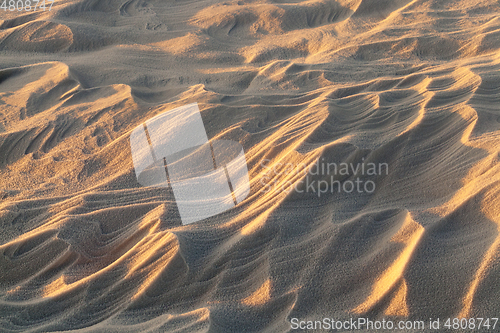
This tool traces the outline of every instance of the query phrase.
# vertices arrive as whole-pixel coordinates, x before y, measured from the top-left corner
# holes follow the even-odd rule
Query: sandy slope
[[[359,316],[411,320],[454,317],[500,317],[500,203],[500,4],[493,0],[394,0],[226,1],[152,0],[56,1],[50,12],[0,12],[0,332],[42,332],[75,330],[103,332],[279,332],[290,330],[289,319],[320,320],[324,317],[342,319]],[[130,131],[157,113],[194,102],[199,104],[209,138],[235,139],[243,145],[250,170],[251,195],[235,209],[191,225],[182,226],[171,189],[142,188],[135,179],[129,143]],[[303,173],[281,172],[285,163],[310,165],[317,160],[335,163],[388,163],[390,172],[371,178],[378,185],[374,193],[326,194],[285,192],[278,190],[284,185],[303,181]],[[276,166],[277,173],[268,178],[266,166]],[[264,191],[271,181],[278,185],[274,191]]]

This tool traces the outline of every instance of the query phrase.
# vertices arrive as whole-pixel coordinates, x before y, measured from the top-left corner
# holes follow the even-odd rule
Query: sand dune
[[[373,0],[241,1],[57,0],[50,11],[0,11],[0,332],[289,332],[291,318],[306,320],[366,318],[400,321],[457,318],[496,318],[500,310],[500,213],[498,201],[500,190],[500,6],[496,0]],[[235,140],[243,146],[248,167],[251,192],[235,209],[183,226],[172,188],[144,187],[137,182],[130,147],[130,132],[155,115],[191,103],[198,103],[209,139]],[[323,183],[352,181],[359,177],[376,185],[372,191],[333,191],[333,186],[320,195]],[[310,170],[317,163],[349,166],[346,173]],[[355,169],[353,165],[388,166],[370,175]]]

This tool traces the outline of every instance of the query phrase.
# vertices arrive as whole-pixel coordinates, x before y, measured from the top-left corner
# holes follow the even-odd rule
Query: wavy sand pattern
[[[500,310],[500,18],[500,4],[493,0],[312,0],[306,1],[256,0],[202,1],[180,0],[56,0],[50,12],[0,12],[0,332],[51,332],[83,329],[94,332],[289,332],[291,319],[320,320],[324,317],[342,319],[359,316],[412,320],[454,317],[498,317]],[[182,225],[171,189],[140,187],[135,178],[129,143],[130,132],[141,123],[163,111],[197,101],[209,138],[236,140],[244,146],[252,190],[245,201],[232,210],[191,225]],[[377,185],[373,193],[287,193],[279,189],[304,182],[304,172],[287,172],[285,164],[311,166],[317,160],[333,163],[387,163],[389,171],[371,178]],[[306,176],[311,180],[329,179],[331,174]]]

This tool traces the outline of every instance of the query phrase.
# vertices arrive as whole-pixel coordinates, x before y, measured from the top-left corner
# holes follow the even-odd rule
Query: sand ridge
[[[56,1],[50,11],[0,13],[0,332],[94,331],[99,332],[290,332],[290,318],[320,321],[323,317],[345,319],[357,316],[419,320],[454,317],[498,317],[500,293],[498,283],[500,240],[498,207],[500,135],[500,24],[497,0],[382,0],[231,1],[87,0]],[[171,189],[141,187],[135,178],[129,142],[130,131],[161,112],[194,102],[198,103],[209,139],[235,140],[242,144],[249,169],[251,194],[236,208],[191,225],[182,225]],[[335,164],[386,163],[389,171],[366,178],[377,184],[373,192],[318,194],[320,181],[354,181],[358,175],[292,173],[286,165],[311,167],[316,161]]]

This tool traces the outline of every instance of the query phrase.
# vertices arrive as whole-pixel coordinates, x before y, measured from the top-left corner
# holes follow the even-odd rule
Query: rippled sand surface
[[[291,318],[310,320],[358,318],[427,321],[431,318],[500,317],[500,4],[493,0],[351,0],[268,1],[110,0],[56,0],[50,11],[0,11],[0,332],[288,332]],[[172,189],[139,186],[134,172],[129,139],[132,130],[160,112],[197,102],[209,138],[238,141],[243,146],[250,176],[251,194],[233,209],[192,224],[182,225]],[[387,171],[368,177],[376,186],[373,191],[331,192],[318,195],[318,184],[323,179],[354,180],[358,175],[293,172],[295,166],[311,167],[318,161],[337,165],[367,163],[387,166]],[[306,179],[316,185],[304,188]]]

